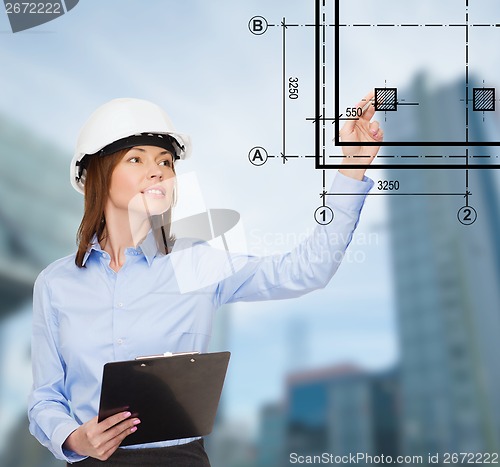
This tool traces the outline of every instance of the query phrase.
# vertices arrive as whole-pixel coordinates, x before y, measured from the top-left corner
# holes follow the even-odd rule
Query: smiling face
[[[156,146],[137,146],[130,149],[117,164],[112,173],[110,187],[105,212],[109,215],[121,212],[129,214],[135,213],[147,216],[160,214],[172,207],[173,193],[175,181],[175,173],[172,154],[164,149]]]

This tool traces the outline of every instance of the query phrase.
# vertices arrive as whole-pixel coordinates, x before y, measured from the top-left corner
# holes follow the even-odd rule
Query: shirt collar
[[[138,254],[143,253],[150,267],[158,252],[156,241],[152,230],[150,230],[144,240],[135,248],[127,248],[127,250],[135,250]],[[84,256],[82,264],[85,265],[86,262],[91,254],[93,250],[101,254],[103,251],[97,239],[95,234],[92,239],[91,244]]]
[[[142,250],[142,252],[145,256],[150,267],[153,261],[153,260],[157,255],[159,253],[155,237],[152,230],[150,230],[146,237],[143,241],[138,248]]]

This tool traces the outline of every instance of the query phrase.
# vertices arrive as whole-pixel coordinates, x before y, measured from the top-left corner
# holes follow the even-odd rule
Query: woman
[[[365,168],[375,157],[379,147],[351,146],[344,150],[346,167],[338,171],[332,191],[355,193],[360,195],[330,197],[328,203],[335,212],[335,219],[327,226],[318,226],[311,237],[287,254],[261,258],[232,254],[232,274],[219,274],[216,253],[202,241],[178,248],[169,231],[171,208],[175,200],[175,161],[190,156],[190,141],[187,136],[177,133],[165,113],[153,103],[137,99],[115,99],[96,110],[81,131],[71,169],[71,180],[74,187],[85,195],[83,219],[79,229],[77,253],[54,262],[40,274],[35,284],[32,350],[34,383],[29,402],[30,432],[59,459],[91,466],[105,461],[110,465],[210,466],[201,439],[185,439],[118,449],[123,439],[140,428],[140,420],[125,411],[98,423],[97,418],[103,364],[107,362],[166,352],[207,351],[214,311],[222,305],[231,302],[291,298],[325,286],[338,268],[343,252],[350,242],[365,196],[374,183],[364,176]],[[344,142],[381,141],[383,136],[377,122],[370,122],[375,110],[371,105],[359,120],[348,121],[340,132]],[[178,252],[185,268],[195,276],[203,263],[212,269],[214,280],[191,293],[180,289],[173,258]],[[374,96],[370,94],[357,105],[362,108]],[[189,256],[182,256],[189,249]]]

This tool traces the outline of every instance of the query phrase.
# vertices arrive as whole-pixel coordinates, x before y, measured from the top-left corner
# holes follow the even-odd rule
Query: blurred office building
[[[260,412],[260,423],[257,441],[257,467],[263,467],[280,466],[284,465],[286,458],[286,407],[282,402],[270,403],[263,406]]]
[[[0,427],[0,465],[11,467],[50,467],[64,464],[58,461],[29,434],[26,410],[28,394],[31,386],[30,338],[31,334],[31,297],[33,284],[37,275],[47,264],[75,249],[75,235],[81,213],[81,197],[76,193],[68,193],[68,163],[70,155],[33,134],[30,130],[2,115],[0,119],[0,151],[2,155],[2,169],[0,173],[0,287],[2,299],[0,303],[0,360],[1,364],[0,393],[0,412],[2,416]]]
[[[317,456],[326,453],[341,456],[361,452],[373,455],[385,455],[396,456],[398,452],[398,379],[396,370],[373,374],[363,371],[353,366],[338,366],[316,371],[310,370],[291,374],[287,380],[285,404],[271,404],[264,407],[261,413],[261,422],[258,443],[258,467],[265,467],[289,465],[292,453],[302,456]]]
[[[401,450],[406,455],[423,455],[427,460],[427,453],[498,452],[500,448],[500,367],[497,362],[500,351],[500,247],[498,241],[500,234],[498,183],[496,171],[489,168],[467,170],[432,168],[422,169],[394,169],[385,172],[385,179],[399,181],[400,187],[412,196],[400,196],[396,193],[388,197],[393,264],[401,355]],[[426,76],[421,74],[403,94],[411,101],[428,103],[419,109],[407,107],[388,118],[385,129],[391,140],[404,139],[408,141],[458,141],[465,137],[459,130],[465,131],[465,83],[461,80],[446,86],[430,86]],[[383,152],[399,158],[399,164],[422,162],[424,154],[444,156],[440,163],[465,163],[466,147],[408,147],[398,148],[397,156],[392,147]],[[469,103],[469,141],[498,141],[500,132],[483,113],[473,111]],[[481,160],[482,164],[499,163],[498,148],[476,147],[469,149],[469,155]],[[467,182],[470,191],[469,204],[477,211],[477,219],[472,225],[461,225],[457,213],[467,202],[465,195]],[[469,92],[480,84],[469,84]],[[429,158],[424,162],[431,164],[438,160]]]
[[[225,391],[223,390],[219,404],[217,414],[212,433],[205,438],[205,447],[212,465],[219,467],[254,467],[255,450],[249,428],[243,423],[238,423],[231,419],[227,416]],[[232,311],[232,305],[226,305],[217,311],[216,317],[213,325],[211,342],[209,348],[209,352],[214,352],[227,351],[229,347],[229,334]]]

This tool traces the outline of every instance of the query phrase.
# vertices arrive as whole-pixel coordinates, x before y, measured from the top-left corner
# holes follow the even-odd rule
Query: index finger
[[[375,113],[375,109],[374,93],[373,89],[358,105],[359,107],[362,101],[364,104],[361,117],[369,121],[371,120]]]
[[[374,105],[372,104],[372,100],[374,96],[374,92],[372,89],[361,101],[356,104],[355,108],[362,108],[362,115],[360,116],[367,118],[369,121],[375,112]],[[342,130],[346,131],[350,133],[355,130],[357,120],[362,117],[351,119],[346,121],[342,129]]]
[[[98,424],[103,428],[103,431],[105,431],[116,425],[121,422],[131,417],[131,412],[127,411],[123,412],[120,412],[107,418]]]

